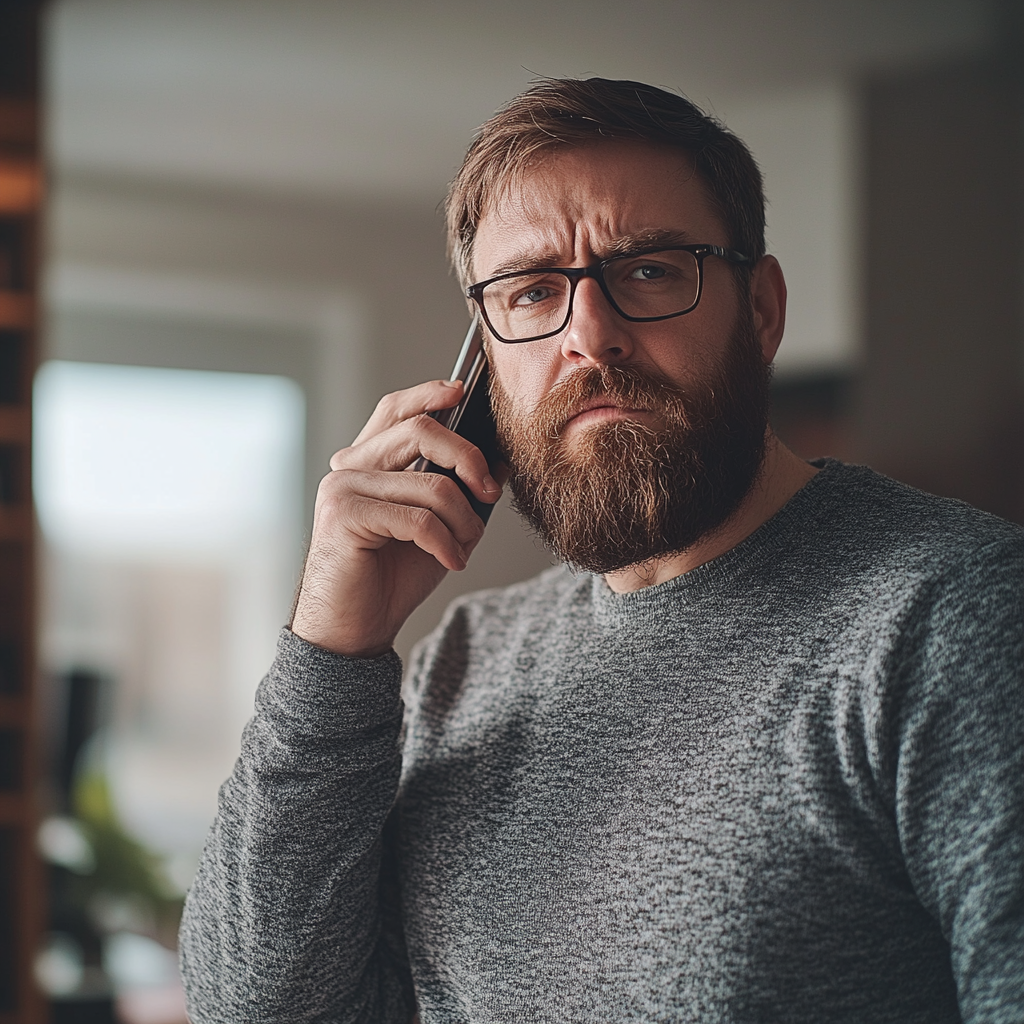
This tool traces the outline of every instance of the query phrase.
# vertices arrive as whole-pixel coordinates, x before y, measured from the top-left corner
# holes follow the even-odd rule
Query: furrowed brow
[[[492,270],[488,277],[494,277],[519,271],[551,268],[561,265],[562,254],[554,250],[542,251],[533,250],[527,251],[523,250],[512,254]]]
[[[652,229],[619,236],[607,245],[601,247],[598,254],[601,259],[642,251],[693,243],[693,237],[683,230]],[[514,252],[490,271],[488,278],[521,271],[550,269],[563,265],[564,254],[555,250],[538,250],[532,249]]]
[[[662,247],[692,244],[694,240],[687,232],[678,230],[653,229],[620,236],[601,250],[602,259]]]

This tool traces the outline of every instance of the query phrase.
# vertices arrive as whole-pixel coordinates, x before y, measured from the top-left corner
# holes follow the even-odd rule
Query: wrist
[[[314,620],[303,616],[298,609],[288,628],[295,636],[309,644],[327,652],[351,658],[369,659],[379,657],[392,650],[393,638],[377,638],[355,637],[341,630],[327,628]]]

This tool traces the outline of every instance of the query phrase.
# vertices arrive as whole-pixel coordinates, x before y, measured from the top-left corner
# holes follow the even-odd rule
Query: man
[[[353,446],[336,454],[319,493],[312,540],[292,625],[265,680],[185,912],[181,953],[195,1023],[210,1021],[578,1021],[1024,1021],[1024,601],[1024,537],[1019,529],[957,503],[927,496],[857,467],[796,459],[766,427],[768,369],[782,337],[787,293],[778,263],[764,252],[761,177],[743,144],[682,99],[640,84],[598,80],[541,82],[484,125],[448,195],[449,230],[456,267],[485,323],[495,411],[517,506],[567,564],[524,584],[459,600],[411,659],[405,732],[393,640],[405,619],[447,572],[463,568],[484,528],[455,483],[440,475],[404,472],[420,455],[452,469],[480,501],[500,495],[481,452],[422,414],[456,403],[460,386],[434,381],[384,398]]]

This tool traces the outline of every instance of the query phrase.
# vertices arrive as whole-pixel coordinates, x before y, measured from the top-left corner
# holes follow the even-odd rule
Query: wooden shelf
[[[0,640],[0,671],[5,692],[0,695],[0,726],[4,731],[4,784],[10,787],[0,791],[0,855],[5,869],[0,873],[0,1024],[44,1024],[48,1017],[44,1000],[33,978],[32,966],[45,927],[46,903],[44,876],[36,848],[34,799],[38,788],[38,748],[33,722],[38,699],[34,639],[34,537],[30,490],[31,436],[31,385],[37,350],[39,243],[46,180],[40,150],[39,66],[42,2],[23,0],[16,4],[0,4],[0,27],[4,64],[0,100],[0,400],[0,522],[0,607],[5,631]],[[10,756],[20,756],[21,768],[15,771]]]
[[[9,443],[28,444],[31,438],[31,410],[25,406],[17,405],[0,405],[0,443]]]
[[[37,212],[41,203],[43,192],[43,184],[39,166],[36,161],[0,159],[0,216],[19,216],[31,215]]]
[[[7,328],[28,329],[34,325],[36,307],[35,298],[31,293],[0,291],[0,328]]]

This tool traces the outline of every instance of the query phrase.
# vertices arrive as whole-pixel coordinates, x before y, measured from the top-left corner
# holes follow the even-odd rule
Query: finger
[[[426,416],[421,415],[413,419],[403,421],[359,445],[336,453],[331,460],[331,469],[370,470],[393,472],[405,469],[421,456],[438,465],[455,471],[477,497],[489,503],[497,501],[501,494],[501,487],[491,474],[487,462],[479,448]]]
[[[502,489],[507,482],[511,475],[511,468],[504,460],[500,460],[492,469],[492,477],[499,486]]]
[[[344,477],[339,485],[340,490],[358,500],[367,498],[380,502],[393,504],[402,508],[421,508],[430,511],[450,532],[461,548],[476,544],[483,532],[483,523],[453,480],[438,474],[411,474],[347,470],[338,475]]]
[[[462,395],[462,382],[436,380],[386,395],[379,401],[373,413],[354,441],[353,446],[360,444],[402,421],[425,413],[448,408],[456,404]]]
[[[416,506],[402,505],[366,496],[358,496],[349,507],[354,517],[351,529],[369,548],[378,548],[392,540],[412,543],[435,558],[447,569],[460,572],[466,565],[474,543],[464,547],[435,513],[430,509]]]

